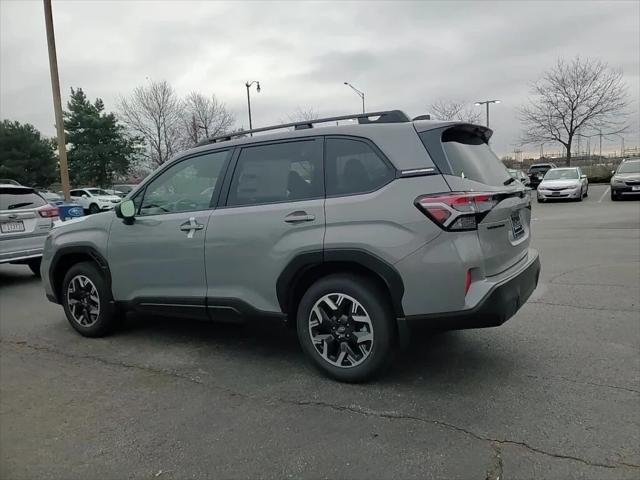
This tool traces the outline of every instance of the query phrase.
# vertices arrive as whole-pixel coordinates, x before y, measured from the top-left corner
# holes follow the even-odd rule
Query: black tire
[[[538,198],[538,203],[545,203],[546,200],[542,198]]]
[[[584,196],[585,198],[588,197],[588,185],[585,191]]]
[[[40,272],[41,258],[37,258],[39,259],[29,260],[27,264],[28,266],[36,277],[41,277]]]
[[[577,203],[578,202],[582,202],[583,200],[583,194],[582,189],[578,198],[576,198]]]
[[[615,194],[613,190],[611,190],[611,201],[615,201],[619,200],[619,197]]]
[[[96,214],[100,212],[101,211],[98,205],[94,203],[93,203],[89,206],[89,210],[88,210],[90,214]]]
[[[117,327],[119,320],[116,309],[112,301],[112,296],[106,282],[103,274],[95,264],[91,262],[82,262],[74,265],[69,269],[64,278],[61,293],[61,299],[64,310],[68,320],[72,327],[82,335],[88,337],[99,337],[104,336],[110,333]],[[82,325],[74,316],[70,307],[69,290],[71,281],[79,276],[82,276],[88,279],[94,286],[99,300],[99,305],[97,319],[90,318],[91,325]],[[81,307],[73,307],[76,311]]]
[[[300,301],[297,313],[297,331],[299,340],[303,350],[317,368],[334,379],[345,382],[362,382],[370,379],[381,372],[391,358],[394,334],[392,309],[386,300],[387,296],[376,284],[365,278],[347,274],[336,274],[320,279],[309,288]],[[339,325],[338,321],[328,324],[334,320],[327,319],[323,324],[328,327],[309,327],[313,306],[324,297],[331,294],[341,294],[352,298],[363,308],[370,321],[370,327],[354,322],[351,313],[341,316],[350,329],[355,326],[362,331],[351,330],[352,334],[350,340],[339,341],[332,337],[330,341],[321,343],[329,350],[329,346],[336,351],[341,350],[344,344],[349,345],[351,354],[355,352],[351,347],[368,346],[369,350],[366,355],[359,349],[355,357],[347,354],[347,361],[353,363],[348,357],[364,359],[353,366],[338,366],[325,359],[315,346],[310,333],[311,328],[324,328],[331,329],[330,325]],[[368,329],[373,333],[373,341],[357,344],[355,333],[362,333]],[[353,309],[353,302],[345,299],[345,307],[350,313]],[[339,360],[339,355],[333,355],[333,361]],[[337,336],[336,331],[332,335]]]

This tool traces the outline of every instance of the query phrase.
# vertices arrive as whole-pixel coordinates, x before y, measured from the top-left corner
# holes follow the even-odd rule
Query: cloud
[[[108,109],[116,109],[117,99],[148,79],[166,79],[182,94],[195,90],[215,94],[235,112],[239,123],[247,126],[245,81],[258,79],[264,89],[251,93],[255,126],[277,123],[299,106],[316,108],[322,116],[360,111],[360,99],[342,83],[348,80],[366,93],[367,110],[401,108],[411,116],[424,113],[434,99],[452,98],[471,102],[486,98],[500,98],[502,103],[492,107],[493,146],[501,155],[512,151],[520,133],[515,109],[526,100],[530,84],[559,57],[594,56],[624,70],[637,119],[640,93],[640,5],[636,2],[515,2],[247,2],[55,1],[53,7],[63,96],[67,97],[70,86],[81,86],[90,97],[102,97]],[[0,3],[0,116],[34,124],[47,135],[54,135],[52,106],[42,3],[4,1]],[[638,126],[626,143],[638,141]]]

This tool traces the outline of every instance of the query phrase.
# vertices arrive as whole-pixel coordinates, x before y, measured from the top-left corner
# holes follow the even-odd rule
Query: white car
[[[537,190],[537,198],[539,202],[544,202],[549,199],[572,199],[580,201],[588,195],[588,183],[587,176],[583,174],[579,167],[568,167],[566,168],[553,168],[547,171]]]
[[[99,188],[86,188],[82,189],[71,190],[70,195],[72,200],[82,206],[82,208],[92,214],[112,209],[122,200],[119,196],[110,194],[106,191]]]

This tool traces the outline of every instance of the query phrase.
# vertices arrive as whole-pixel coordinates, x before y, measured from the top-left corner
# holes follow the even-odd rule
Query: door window
[[[322,151],[321,142],[316,139],[243,148],[239,156],[231,184],[227,202],[227,206],[257,205],[261,204],[288,201],[295,201],[322,197],[324,195],[322,165]]]
[[[328,138],[326,142],[327,195],[346,195],[370,192],[384,185],[394,178],[394,172],[389,166],[374,150],[370,145],[362,141],[344,138]]]
[[[229,150],[207,154],[181,161],[169,168],[147,185],[142,196],[139,209],[140,215],[152,215],[204,210],[209,208],[214,193],[219,184],[218,180],[229,154]]]

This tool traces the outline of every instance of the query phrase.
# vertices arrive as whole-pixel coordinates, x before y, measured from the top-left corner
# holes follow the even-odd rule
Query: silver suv
[[[84,336],[102,336],[113,329],[124,310],[221,321],[276,317],[296,328],[302,348],[317,367],[340,381],[360,381],[370,378],[386,363],[393,348],[407,343],[414,324],[440,330],[500,326],[523,305],[537,285],[540,269],[538,253],[529,248],[531,207],[523,185],[512,178],[488,146],[491,129],[458,122],[412,121],[401,111],[387,111],[288,124],[213,139],[172,159],[130,193],[115,211],[69,221],[53,230],[46,243],[41,271],[49,300],[62,304],[70,324]],[[249,137],[244,135],[277,129],[286,131]],[[355,121],[347,125],[335,125],[346,118]],[[322,123],[332,123],[324,128],[313,127]]]

